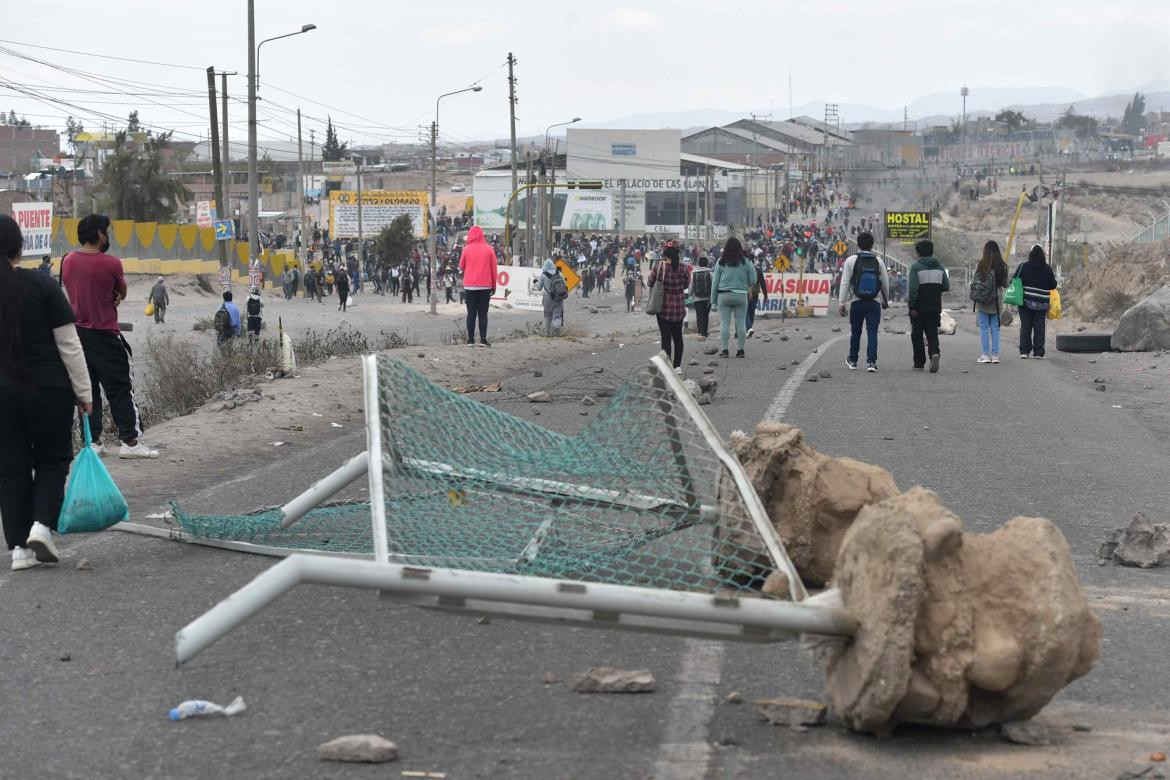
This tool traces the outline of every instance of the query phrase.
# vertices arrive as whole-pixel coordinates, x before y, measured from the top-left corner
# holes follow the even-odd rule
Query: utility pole
[[[626,192],[627,182],[625,178],[622,178],[620,184],[620,207],[619,236],[624,235],[626,224]]]
[[[249,260],[260,255],[259,228],[259,203],[257,153],[257,117],[256,104],[257,94],[256,75],[255,0],[248,0],[247,7],[248,82],[248,191],[249,205],[248,234]]]
[[[508,67],[509,95],[510,127],[511,159],[511,184],[513,194],[518,188],[518,159],[516,133],[516,105],[517,101],[515,89],[516,81],[514,74],[514,67],[516,63],[516,59],[510,51],[507,58]],[[516,258],[519,241],[518,231],[515,224],[511,228],[513,238],[512,255]],[[513,216],[513,222],[517,222],[517,218]]]
[[[222,124],[222,155],[221,160],[223,172],[223,202],[217,201],[217,207],[218,217],[222,219],[232,219],[232,214],[230,206],[232,176],[231,171],[231,158],[229,144],[228,96],[227,85],[227,75],[236,75],[236,72],[229,72],[223,71],[219,74],[221,78]]]
[[[301,112],[298,107],[297,112],[298,174],[298,186],[297,191],[298,195],[300,218],[299,234],[300,238],[297,259],[301,266],[300,270],[303,275],[305,269],[302,261],[306,255],[307,241],[305,210],[305,188],[303,158]]]
[[[360,156],[355,156],[356,169],[357,175],[357,211],[358,233],[358,267],[359,279],[361,274],[364,269],[364,259],[365,255],[364,248],[363,219],[363,197],[362,166],[365,158]]]
[[[532,230],[533,214],[533,203],[531,195],[531,190],[525,196],[525,260],[524,265],[528,265],[528,262],[534,254],[533,249],[533,234]],[[533,164],[532,160],[531,149],[526,150],[526,184],[530,184],[534,183],[533,174]]]
[[[214,188],[217,203],[223,202],[223,174],[221,168],[218,129],[214,67],[207,67],[207,73],[210,119],[210,127],[211,131],[209,149],[212,161]],[[229,266],[226,242],[221,240],[216,240],[220,268],[225,268]],[[230,287],[230,276],[228,283]]]

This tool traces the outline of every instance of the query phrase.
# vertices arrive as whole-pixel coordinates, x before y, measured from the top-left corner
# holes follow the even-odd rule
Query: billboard
[[[51,254],[51,242],[53,222],[53,204],[49,202],[31,202],[29,203],[13,203],[12,208],[12,215],[20,227],[23,240],[22,253],[27,256]]]
[[[569,190],[557,187],[551,191],[553,230],[612,230],[614,215],[614,193],[596,190]],[[510,176],[476,176],[474,182],[474,212],[475,224],[486,230],[502,231],[506,223],[507,202],[511,194]],[[517,196],[512,205],[513,213],[519,228],[524,228],[528,199],[532,200],[534,210],[539,200],[538,189],[529,189]],[[545,189],[546,196],[551,193]]]
[[[401,215],[405,214],[410,217],[416,237],[426,238],[428,234],[427,215],[429,196],[426,191],[403,191],[371,190],[362,192],[361,205],[362,231],[365,237],[374,237]],[[356,191],[336,190],[330,193],[329,212],[330,235],[339,238],[356,238],[358,234],[358,201]]]
[[[931,227],[931,213],[926,211],[885,211],[886,235],[888,239],[896,240],[906,243],[912,243],[921,239],[930,237]]]

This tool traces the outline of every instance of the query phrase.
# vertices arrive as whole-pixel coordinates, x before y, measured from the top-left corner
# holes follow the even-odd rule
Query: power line
[[[28,43],[19,41],[0,39],[0,43],[7,43],[24,47],[42,49],[91,57],[128,62],[140,64],[147,64],[180,69],[205,70],[201,67],[147,60],[136,59],[95,53]]]

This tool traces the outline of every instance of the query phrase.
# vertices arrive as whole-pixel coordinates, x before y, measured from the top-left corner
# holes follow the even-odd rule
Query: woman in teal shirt
[[[734,316],[738,349],[735,357],[745,358],[746,317],[749,291],[756,281],[756,271],[746,260],[741,242],[733,237],[727,240],[721,257],[715,268],[712,281],[711,305],[718,308],[720,320],[721,357],[728,357],[729,332],[731,321]]]

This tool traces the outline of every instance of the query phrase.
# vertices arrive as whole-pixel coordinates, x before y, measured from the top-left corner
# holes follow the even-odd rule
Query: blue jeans
[[[756,299],[749,296],[748,300],[746,317],[745,321],[747,330],[752,329],[755,315],[759,299],[757,295]]]
[[[848,360],[854,364],[858,360],[862,327],[864,322],[867,338],[867,363],[877,363],[878,337],[878,328],[881,318],[881,304],[876,300],[853,300],[850,306],[849,315],[851,330]]]
[[[996,313],[987,313],[976,311],[980,334],[982,355],[998,356],[1000,349],[1000,316]]]

